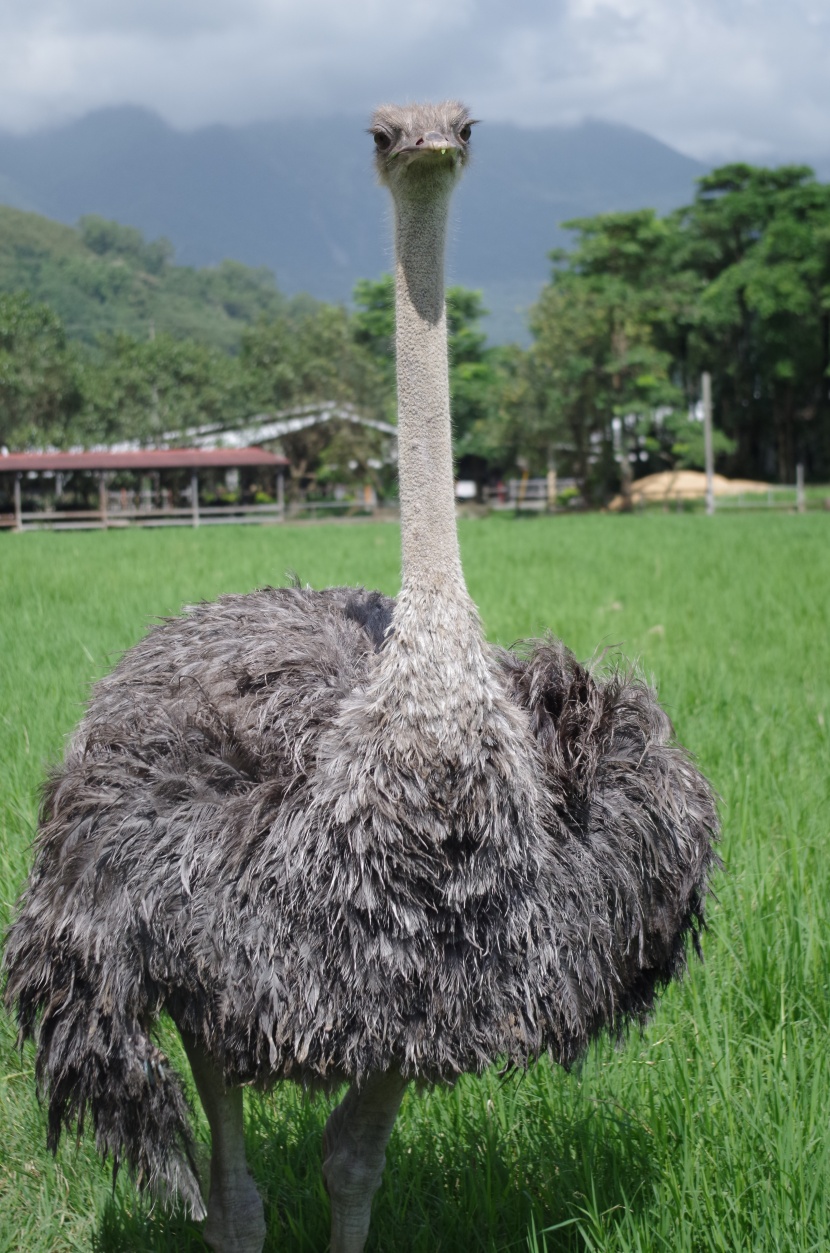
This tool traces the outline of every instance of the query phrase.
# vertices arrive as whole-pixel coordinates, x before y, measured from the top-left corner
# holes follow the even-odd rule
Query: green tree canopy
[[[102,340],[96,362],[85,371],[83,422],[83,443],[105,443],[127,438],[151,444],[162,436],[181,437],[199,425],[239,425],[251,411],[247,383],[238,359],[203,344],[160,335],[150,340],[137,340],[121,332]]]
[[[148,242],[137,229],[96,216],[83,217],[75,229],[34,214],[0,205],[0,291],[27,290],[34,299],[45,302],[62,318],[68,337],[94,348],[100,335],[121,330],[140,340],[148,337],[152,329],[180,339],[193,339],[234,353],[239,350],[242,329],[262,316],[274,317],[285,307],[285,299],[277,288],[273,273],[265,267],[251,268],[231,260],[198,269],[173,264],[171,245],[163,239]]]
[[[244,332],[240,360],[249,381],[252,399],[256,407],[266,410],[278,410],[297,404],[321,401],[350,402],[358,405],[368,414],[383,415],[386,408],[388,386],[385,368],[377,355],[356,341],[350,317],[345,308],[303,297],[289,301],[284,312],[275,318],[262,318]]]
[[[649,211],[603,215],[566,224],[578,233],[574,252],[553,251],[553,273],[529,319],[535,340],[525,360],[521,385],[512,392],[514,444],[516,452],[536,470],[553,463],[575,474],[585,497],[605,494],[616,478],[615,463],[619,463],[624,487],[630,477],[633,436],[651,423],[656,412],[679,403],[680,395],[672,377],[670,353],[660,346],[655,331],[664,313],[658,278],[670,230]]]
[[[0,294],[0,443],[11,449],[52,445],[63,447],[68,442],[74,421],[82,405],[82,373],[80,364],[67,344],[64,330],[59,318],[45,305],[34,301],[26,293]]]
[[[101,256],[113,256],[130,260],[150,274],[159,274],[173,257],[174,251],[172,243],[165,236],[148,243],[141,232],[135,228],[95,215],[87,215],[79,218],[78,229],[82,242],[92,251]]]
[[[615,460],[624,486],[634,457],[639,470],[702,462],[701,425],[689,416],[698,396],[702,370],[713,374],[717,449],[725,467],[747,475],[794,481],[796,460],[806,461],[813,474],[830,474],[830,190],[801,165],[769,170],[735,164],[716,170],[699,181],[695,203],[660,220],[652,210],[602,215],[565,224],[577,233],[572,250],[552,252],[553,273],[530,317],[535,341],[504,396],[509,417],[502,434],[539,466],[546,451],[575,472],[585,489],[614,490]]]
[[[701,179],[694,204],[675,215],[682,242],[676,265],[699,276],[699,290],[695,318],[689,321],[685,355],[691,375],[708,368],[714,376],[716,408],[721,426],[737,440],[737,459],[744,472],[793,481],[796,460],[808,460],[826,473],[830,470],[828,371],[830,364],[830,186],[818,183],[809,167],[786,166],[771,171],[740,164],[726,166]]]
[[[456,454],[477,453],[484,438],[481,427],[494,419],[498,403],[498,353],[486,347],[486,336],[479,326],[486,313],[480,292],[456,286],[447,290],[447,317],[450,387]],[[354,297],[356,311],[352,319],[353,335],[356,343],[367,350],[377,362],[388,393],[391,411],[394,415],[394,278],[388,273],[378,280],[362,280],[355,286]]]

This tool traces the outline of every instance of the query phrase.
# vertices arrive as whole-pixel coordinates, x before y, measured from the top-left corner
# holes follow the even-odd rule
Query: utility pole
[[[712,435],[712,407],[711,376],[708,371],[703,373],[701,377],[704,418],[704,441],[706,484],[706,512],[710,517],[715,511],[713,442]]]

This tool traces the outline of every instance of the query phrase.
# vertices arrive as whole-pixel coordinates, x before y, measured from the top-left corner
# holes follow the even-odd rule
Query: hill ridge
[[[0,292],[27,291],[35,300],[45,302],[59,315],[70,337],[93,345],[101,334],[120,330],[140,339],[160,331],[178,338],[192,338],[231,352],[239,346],[242,329],[261,315],[277,315],[287,304],[266,267],[253,269],[232,261],[201,269],[170,264],[167,240],[146,241],[137,229],[93,217],[85,219],[76,228],[38,214],[0,204]]]

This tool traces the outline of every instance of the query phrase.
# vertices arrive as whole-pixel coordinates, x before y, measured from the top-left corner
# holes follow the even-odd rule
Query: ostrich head
[[[425,179],[432,183],[439,180],[453,186],[468,159],[471,128],[475,123],[464,106],[456,101],[446,101],[438,104],[384,105],[375,110],[369,130],[374,137],[376,166],[380,180],[393,192],[415,185]]]

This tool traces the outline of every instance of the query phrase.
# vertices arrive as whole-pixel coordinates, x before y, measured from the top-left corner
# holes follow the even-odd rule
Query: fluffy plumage
[[[88,710],[45,791],[35,864],[6,949],[7,1001],[17,1005],[22,1037],[37,1035],[39,1080],[48,1094],[50,1142],[56,1145],[62,1125],[91,1117],[99,1147],[148,1182],[174,1188],[199,1212],[186,1107],[178,1079],[151,1041],[152,1024],[163,1007],[220,1062],[228,1080],[267,1084],[284,1077],[326,1085],[393,1067],[424,1081],[450,1080],[502,1057],[522,1066],[545,1051],[567,1066],[605,1026],[615,1031],[649,1013],[656,989],[683,968],[685,936],[700,927],[717,823],[711,790],[684,752],[673,744],[671,725],[647,685],[620,672],[593,675],[553,638],[528,644],[520,653],[482,646],[472,605],[456,604],[452,638],[471,636],[463,691],[446,680],[443,621],[417,657],[417,702],[407,710],[407,603],[353,589],[305,590],[293,587],[225,597],[157,626],[95,687]],[[431,720],[429,701],[449,691],[459,706]]]

